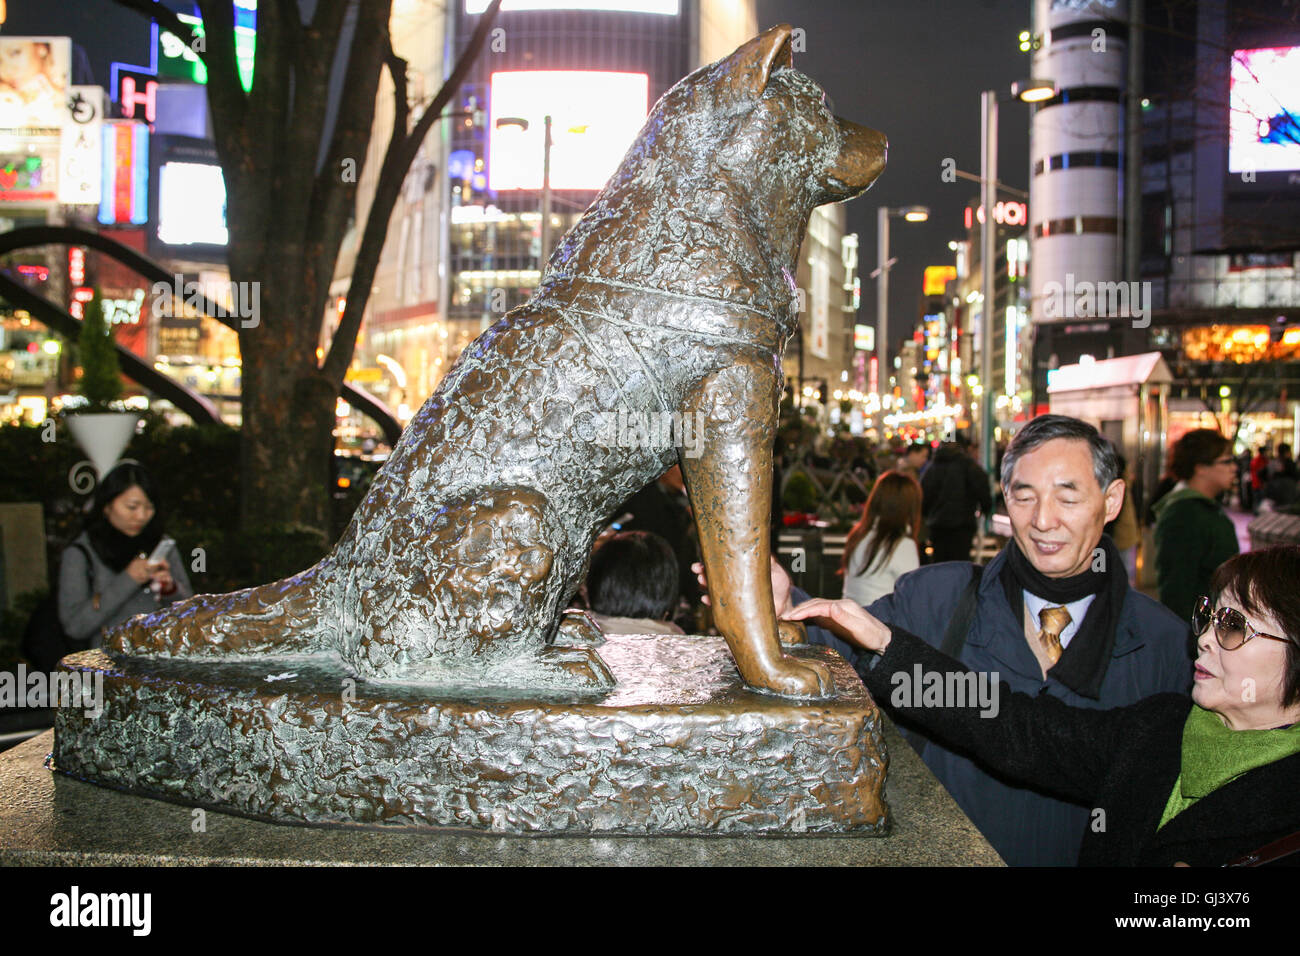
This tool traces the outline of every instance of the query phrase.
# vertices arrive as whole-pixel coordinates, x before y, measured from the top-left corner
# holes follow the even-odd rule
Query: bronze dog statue
[[[783,381],[781,354],[796,325],[794,270],[810,214],[818,204],[849,199],[867,189],[885,166],[886,141],[880,133],[832,117],[819,87],[791,66],[789,26],[777,26],[681,81],[661,98],[617,172],[550,258],[535,295],[471,344],[407,428],[340,541],[317,566],[283,581],[227,595],[202,595],[122,625],[105,639],[110,653],[155,657],[220,658],[337,654],[355,674],[370,680],[481,690],[602,689],[613,682],[596,649],[601,636],[564,609],[584,577],[593,541],[617,505],[680,459],[694,511],[718,626],[746,683],[784,696],[819,696],[833,690],[824,667],[782,655],[771,595],[768,530],[773,473],[771,454]],[[608,422],[621,415],[623,421],[697,422],[699,443],[690,455],[635,428],[636,441],[612,440]]]

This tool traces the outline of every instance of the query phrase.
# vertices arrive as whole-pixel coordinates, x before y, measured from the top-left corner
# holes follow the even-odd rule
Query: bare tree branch
[[[305,218],[306,228],[303,238],[305,243],[317,243],[318,237],[327,236],[331,241],[317,244],[317,256],[310,269],[322,278],[320,293],[321,315],[336,262],[337,250],[355,208],[357,185],[366,166],[368,148],[373,132],[376,96],[385,58],[391,51],[388,2],[375,2],[360,9],[346,70],[342,96],[323,163],[316,169]],[[344,163],[351,163],[350,175],[344,175]]]
[[[482,15],[470,40],[444,84],[407,135],[399,138],[397,125],[386,153],[355,261],[344,311],[322,368],[329,380],[341,384],[351,359],[387,232],[389,221],[403,182],[427,134],[468,74],[490,35],[502,0],[492,0]]]

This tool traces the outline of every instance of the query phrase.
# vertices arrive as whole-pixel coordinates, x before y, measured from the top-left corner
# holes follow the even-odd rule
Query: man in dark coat
[[[1051,414],[1029,422],[1013,440],[1003,461],[1002,481],[1015,538],[982,572],[969,621],[955,628],[964,641],[955,656],[976,672],[994,672],[1014,691],[1036,695],[1045,692],[1073,706],[1102,710],[1127,705],[1164,691],[1186,693],[1191,685],[1190,625],[1130,587],[1120,555],[1101,530],[1119,514],[1125,492],[1112,445],[1084,422]],[[1089,821],[1089,807],[1020,786],[964,755],[925,739],[921,757],[1002,857],[1011,865],[1073,865],[1079,861],[1080,837]],[[939,647],[972,579],[972,564],[952,562],[922,568],[900,578],[895,591],[867,608],[878,620],[916,634],[932,646]],[[809,627],[809,641],[834,646],[856,665],[867,666],[852,647],[821,627]],[[785,611],[789,597],[774,569],[778,610]],[[1062,607],[1069,619],[1059,628]],[[876,699],[889,712],[889,699]],[[795,591],[795,604],[806,597]]]
[[[792,610],[789,619],[829,618],[870,660],[858,669],[871,692],[954,748],[973,755],[1006,776],[1092,808],[1079,855],[1080,865],[1225,865],[1248,855],[1262,863],[1277,859],[1300,864],[1300,718],[1300,607],[1293,583],[1300,578],[1300,547],[1275,547],[1238,556],[1219,568],[1209,588],[1215,600],[1197,604],[1196,684],[1191,694],[1158,694],[1128,706],[1106,710],[1068,707],[1053,695],[1013,693],[991,673],[970,671],[898,626],[886,626],[851,601],[813,600]],[[945,695],[922,690],[922,686],[954,688]]]
[[[959,440],[940,447],[921,479],[923,498],[923,512],[929,540],[933,548],[933,562],[968,561],[971,555],[972,542],[977,529],[976,511],[986,515],[993,509],[988,477],[970,456],[968,444]]]

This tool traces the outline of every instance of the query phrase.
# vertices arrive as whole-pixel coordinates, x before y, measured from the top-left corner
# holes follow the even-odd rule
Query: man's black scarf
[[[1064,578],[1047,577],[1031,564],[1013,538],[1007,545],[1007,560],[1002,570],[1001,580],[1011,607],[1019,622],[1024,620],[1023,592],[1027,591],[1055,605],[1064,605],[1094,594],[1084,619],[1058,661],[1048,672],[1051,677],[1082,696],[1099,700],[1101,687],[1114,650],[1118,618],[1129,587],[1127,575],[1121,556],[1108,536],[1103,535],[1089,569],[1075,576]]]

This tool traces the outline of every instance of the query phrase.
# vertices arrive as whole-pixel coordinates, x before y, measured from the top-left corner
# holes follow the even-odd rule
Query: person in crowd
[[[918,693],[901,698],[897,710],[953,749],[969,754],[999,777],[1060,795],[1092,810],[1078,831],[1080,865],[1219,866],[1253,855],[1278,841],[1293,838],[1277,852],[1300,851],[1300,649],[1300,547],[1290,546],[1243,554],[1229,560],[1216,572],[1210,593],[1197,601],[1192,622],[1199,653],[1192,693],[1162,693],[1129,705],[1106,710],[1074,707],[1054,695],[1017,692],[1005,682],[998,687],[996,714],[978,704],[949,699],[936,706]],[[783,615],[789,620],[829,619],[863,654],[858,669],[876,700],[890,699],[898,685],[916,673],[937,674],[946,686],[997,675],[970,674],[964,664],[940,653],[899,624],[888,625],[852,601],[816,599]],[[1012,805],[1000,809],[1009,827],[1028,827]]]
[[[892,594],[878,600],[867,609],[875,619],[917,635],[935,647],[955,641],[955,657],[975,671],[997,671],[1013,691],[1056,698],[1070,706],[1098,710],[1124,706],[1161,692],[1187,692],[1190,685],[1187,623],[1130,586],[1120,556],[1102,528],[1120,513],[1124,489],[1113,446],[1088,423],[1055,414],[1031,420],[1014,436],[1003,459],[1001,477],[1013,538],[979,575],[971,562],[930,565],[900,577]],[[1095,805],[1047,787],[1038,789],[1010,779],[958,747],[949,747],[922,729],[922,759],[999,854],[1012,865],[1073,865],[1079,857],[1079,838]],[[772,581],[777,612],[782,615],[808,596],[792,589],[788,575],[773,562]],[[822,627],[810,626],[809,642],[832,646],[856,665],[858,650]],[[894,714],[889,694],[875,696],[878,704]]]
[[[920,483],[922,472],[930,457],[930,445],[922,441],[917,441],[906,447],[899,459],[897,471],[909,476]]]
[[[661,536],[647,532],[622,532],[604,541],[593,554],[586,581],[588,604],[596,620],[606,633],[685,633],[669,620],[677,606],[679,591],[679,568],[671,545]]]
[[[892,592],[898,577],[920,566],[918,540],[921,516],[921,491],[918,482],[908,474],[893,470],[880,476],[873,487],[860,519],[850,531],[845,544],[841,572],[844,578],[843,595],[864,605]]]
[[[1171,471],[1179,483],[1153,506],[1156,515],[1155,536],[1157,578],[1160,601],[1181,619],[1189,619],[1198,596],[1206,592],[1215,569],[1239,550],[1235,527],[1217,499],[1231,487],[1234,477],[1234,461],[1228,439],[1212,429],[1196,429],[1186,433],[1173,446],[1170,462]]]
[[[1278,471],[1269,478],[1261,494],[1260,510],[1276,510],[1290,506],[1296,502],[1298,489],[1297,480],[1284,472]]]
[[[688,570],[680,573],[679,588],[681,594],[692,607],[698,605],[700,594],[693,575],[688,572],[691,564],[699,560],[699,545],[680,466],[674,463],[660,478],[641,489],[618,509],[617,514],[630,513],[633,517],[621,525],[624,531],[647,531],[658,535],[669,542],[680,568]]]
[[[157,492],[151,477],[139,463],[124,462],[111,469],[99,483],[83,530],[62,553],[58,589],[58,613],[63,629],[71,640],[91,640],[90,647],[101,647],[103,632],[139,614],[156,611],[159,607],[194,595],[181,554],[172,542],[160,556],[154,553],[164,539],[162,516],[156,508]]]
[[[1152,490],[1144,515],[1144,527],[1153,528],[1157,521],[1156,505],[1179,484],[1179,480],[1172,471],[1173,448],[1171,447],[1168,453],[1164,469],[1159,480]]]
[[[1254,489],[1251,474],[1251,452],[1249,448],[1245,448],[1237,457],[1236,461],[1237,479],[1237,486],[1239,490],[1239,501],[1242,511],[1252,512],[1255,510],[1255,502]]]
[[[1295,503],[1297,499],[1298,481],[1297,467],[1289,443],[1281,443],[1278,447],[1277,457],[1271,462],[1266,470],[1267,479],[1262,494],[1262,498],[1268,508],[1272,510],[1287,507]]]
[[[1117,550],[1121,553],[1130,581],[1136,581],[1136,553],[1141,537],[1137,519],[1137,511],[1129,485],[1127,463],[1123,455],[1116,449],[1115,453],[1119,468],[1119,472],[1125,481],[1124,501],[1118,516],[1106,525],[1103,531],[1111,537]]]
[[[988,477],[969,454],[969,443],[959,438],[956,442],[944,444],[939,448],[921,480],[923,495],[923,514],[928,539],[933,548],[933,562],[969,561],[977,525],[977,512],[988,515],[993,507]]]
[[[1288,443],[1283,442],[1278,445],[1277,456],[1268,466],[1269,473],[1273,475],[1280,474],[1293,480],[1300,478],[1297,469],[1297,464],[1293,457],[1292,446]]]
[[[1263,497],[1263,491],[1267,481],[1270,460],[1267,446],[1261,445],[1251,464],[1251,481],[1254,500],[1257,508]]]

